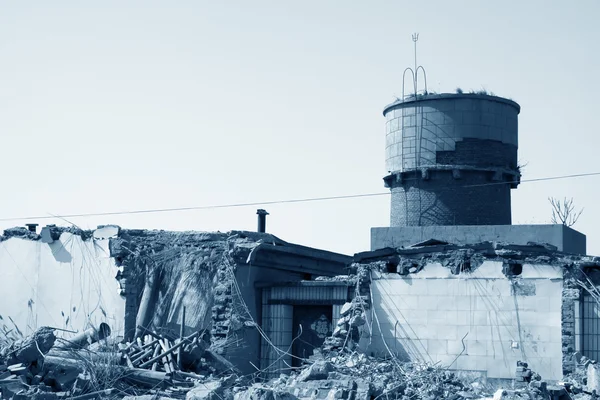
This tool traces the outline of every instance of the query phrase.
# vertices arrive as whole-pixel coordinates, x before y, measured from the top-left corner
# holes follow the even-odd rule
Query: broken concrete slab
[[[353,307],[353,303],[349,302],[347,302],[341,307],[340,312],[340,316],[346,316],[352,311]]]
[[[54,328],[42,327],[37,330],[30,336],[22,340],[15,342],[12,346],[12,348],[8,350],[9,360],[13,360],[12,364],[18,362],[23,363],[30,363],[37,360],[47,354],[55,343],[56,337],[54,334]]]
[[[204,382],[200,383],[192,389],[186,394],[186,400],[213,400],[219,397],[217,392],[222,388],[222,383],[219,379],[214,381]]]
[[[115,225],[100,225],[93,233],[93,237],[96,239],[107,239],[111,238],[116,237],[118,236],[121,228],[119,226]]]
[[[333,365],[326,361],[319,360],[314,363],[308,368],[303,370],[297,379],[299,382],[303,382],[313,380],[327,379],[329,373],[334,371]]]

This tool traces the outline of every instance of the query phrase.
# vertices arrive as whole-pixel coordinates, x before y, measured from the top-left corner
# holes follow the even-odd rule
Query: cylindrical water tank
[[[517,161],[519,104],[511,100],[484,94],[437,94],[413,97],[395,102],[384,109],[386,120],[386,166],[389,174],[383,179],[392,192],[391,207],[391,226],[464,225],[502,225],[511,223],[510,189],[517,187],[520,177]]]

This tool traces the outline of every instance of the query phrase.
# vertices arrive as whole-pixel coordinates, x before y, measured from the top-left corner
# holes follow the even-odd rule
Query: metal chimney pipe
[[[257,210],[258,220],[258,232],[261,233],[265,233],[266,231],[266,216],[270,214],[266,210],[262,209],[259,209]]]
[[[29,224],[25,224],[30,232],[36,233],[37,231],[37,226],[40,224],[34,223],[27,223]]]

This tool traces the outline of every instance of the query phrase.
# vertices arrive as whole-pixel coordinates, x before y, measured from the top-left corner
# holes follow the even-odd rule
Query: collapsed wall
[[[247,316],[241,297],[232,290],[237,266],[245,263],[252,249],[265,239],[270,242],[276,241],[271,235],[248,232],[211,233],[201,232],[174,232],[139,230],[123,230],[116,226],[103,226],[94,231],[48,225],[39,235],[24,228],[8,229],[0,239],[0,291],[4,296],[0,306],[0,327],[3,333],[28,334],[42,325],[75,331],[80,331],[104,322],[110,326],[115,335],[130,339],[140,332],[139,327],[180,332],[185,307],[185,332],[204,330],[205,337],[213,342],[225,341],[231,331],[238,330]]]
[[[573,353],[581,348],[576,339],[580,333],[579,309],[582,297],[586,291],[580,284],[583,275],[600,266],[600,258],[573,256],[556,252],[552,247],[506,245],[495,243],[485,243],[460,247],[430,240],[430,246],[401,249],[386,249],[355,255],[364,268],[370,268],[374,326],[369,352],[380,355],[392,355],[411,361],[437,363],[451,369],[476,372],[487,378],[498,379],[514,379],[516,361],[526,361],[535,370],[548,379],[557,380],[575,368]]]
[[[237,266],[245,265],[250,252],[265,239],[275,240],[271,235],[235,231],[227,233],[175,232],[136,230],[123,230],[118,237],[111,239],[110,247],[111,255],[122,268],[118,278],[125,301],[125,327],[126,337],[130,338],[140,333],[140,328],[166,329],[178,332],[183,322],[185,332],[203,330],[213,343],[226,341],[232,332],[239,330],[250,317],[240,295],[235,289]]]
[[[75,228],[61,228],[50,226],[39,234],[30,231],[25,228],[6,229],[0,237],[0,292],[2,296],[0,303],[0,337],[7,336],[18,338],[31,333],[38,327],[47,326],[74,331],[82,331],[90,326],[98,326],[101,322],[108,323],[115,334],[122,334],[123,328],[124,303],[117,290],[117,283],[114,278],[119,269],[109,255],[107,238],[94,236],[92,231],[85,231]]]

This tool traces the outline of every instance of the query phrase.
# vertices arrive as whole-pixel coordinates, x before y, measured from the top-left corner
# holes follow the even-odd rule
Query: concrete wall
[[[14,327],[9,317],[19,329],[25,335],[42,326],[47,326],[78,331],[85,329],[90,324],[97,327],[101,321],[109,324],[114,334],[118,335],[123,333],[124,310],[125,302],[118,292],[118,284],[115,278],[118,270],[109,255],[107,239],[90,239],[84,242],[80,236],[64,232],[58,240],[50,244],[18,238],[11,238],[0,243],[0,316],[0,327],[5,324],[9,330]]]
[[[441,94],[426,96],[416,101],[404,101],[395,103],[387,107],[384,112],[386,119],[386,169],[392,172],[409,170],[423,166],[436,164],[436,153],[440,151],[455,151],[457,142],[467,139],[478,139],[482,141],[496,141],[511,146],[511,151],[506,154],[505,164],[515,163],[518,143],[518,115],[520,108],[515,102],[494,96],[475,95]]]
[[[570,228],[560,225],[496,225],[494,226],[423,226],[376,228],[371,228],[371,250],[389,247],[401,248],[432,238],[455,244],[471,244],[486,241],[504,242],[514,244],[525,245],[529,242],[546,243],[556,246],[559,251],[577,254],[586,254],[586,236]]]
[[[501,379],[514,379],[517,360],[527,361],[532,369],[548,380],[559,380],[562,376],[561,314],[562,268],[545,265],[524,265],[522,274],[517,279],[509,280],[502,274],[502,263],[486,261],[472,273],[452,275],[450,270],[436,263],[426,265],[421,272],[403,277],[396,274],[376,274],[372,283],[373,307],[380,322],[381,329],[374,327],[371,350],[376,353],[386,353],[384,339],[391,351],[410,359],[440,363],[453,369],[468,371],[477,371],[488,378]]]

